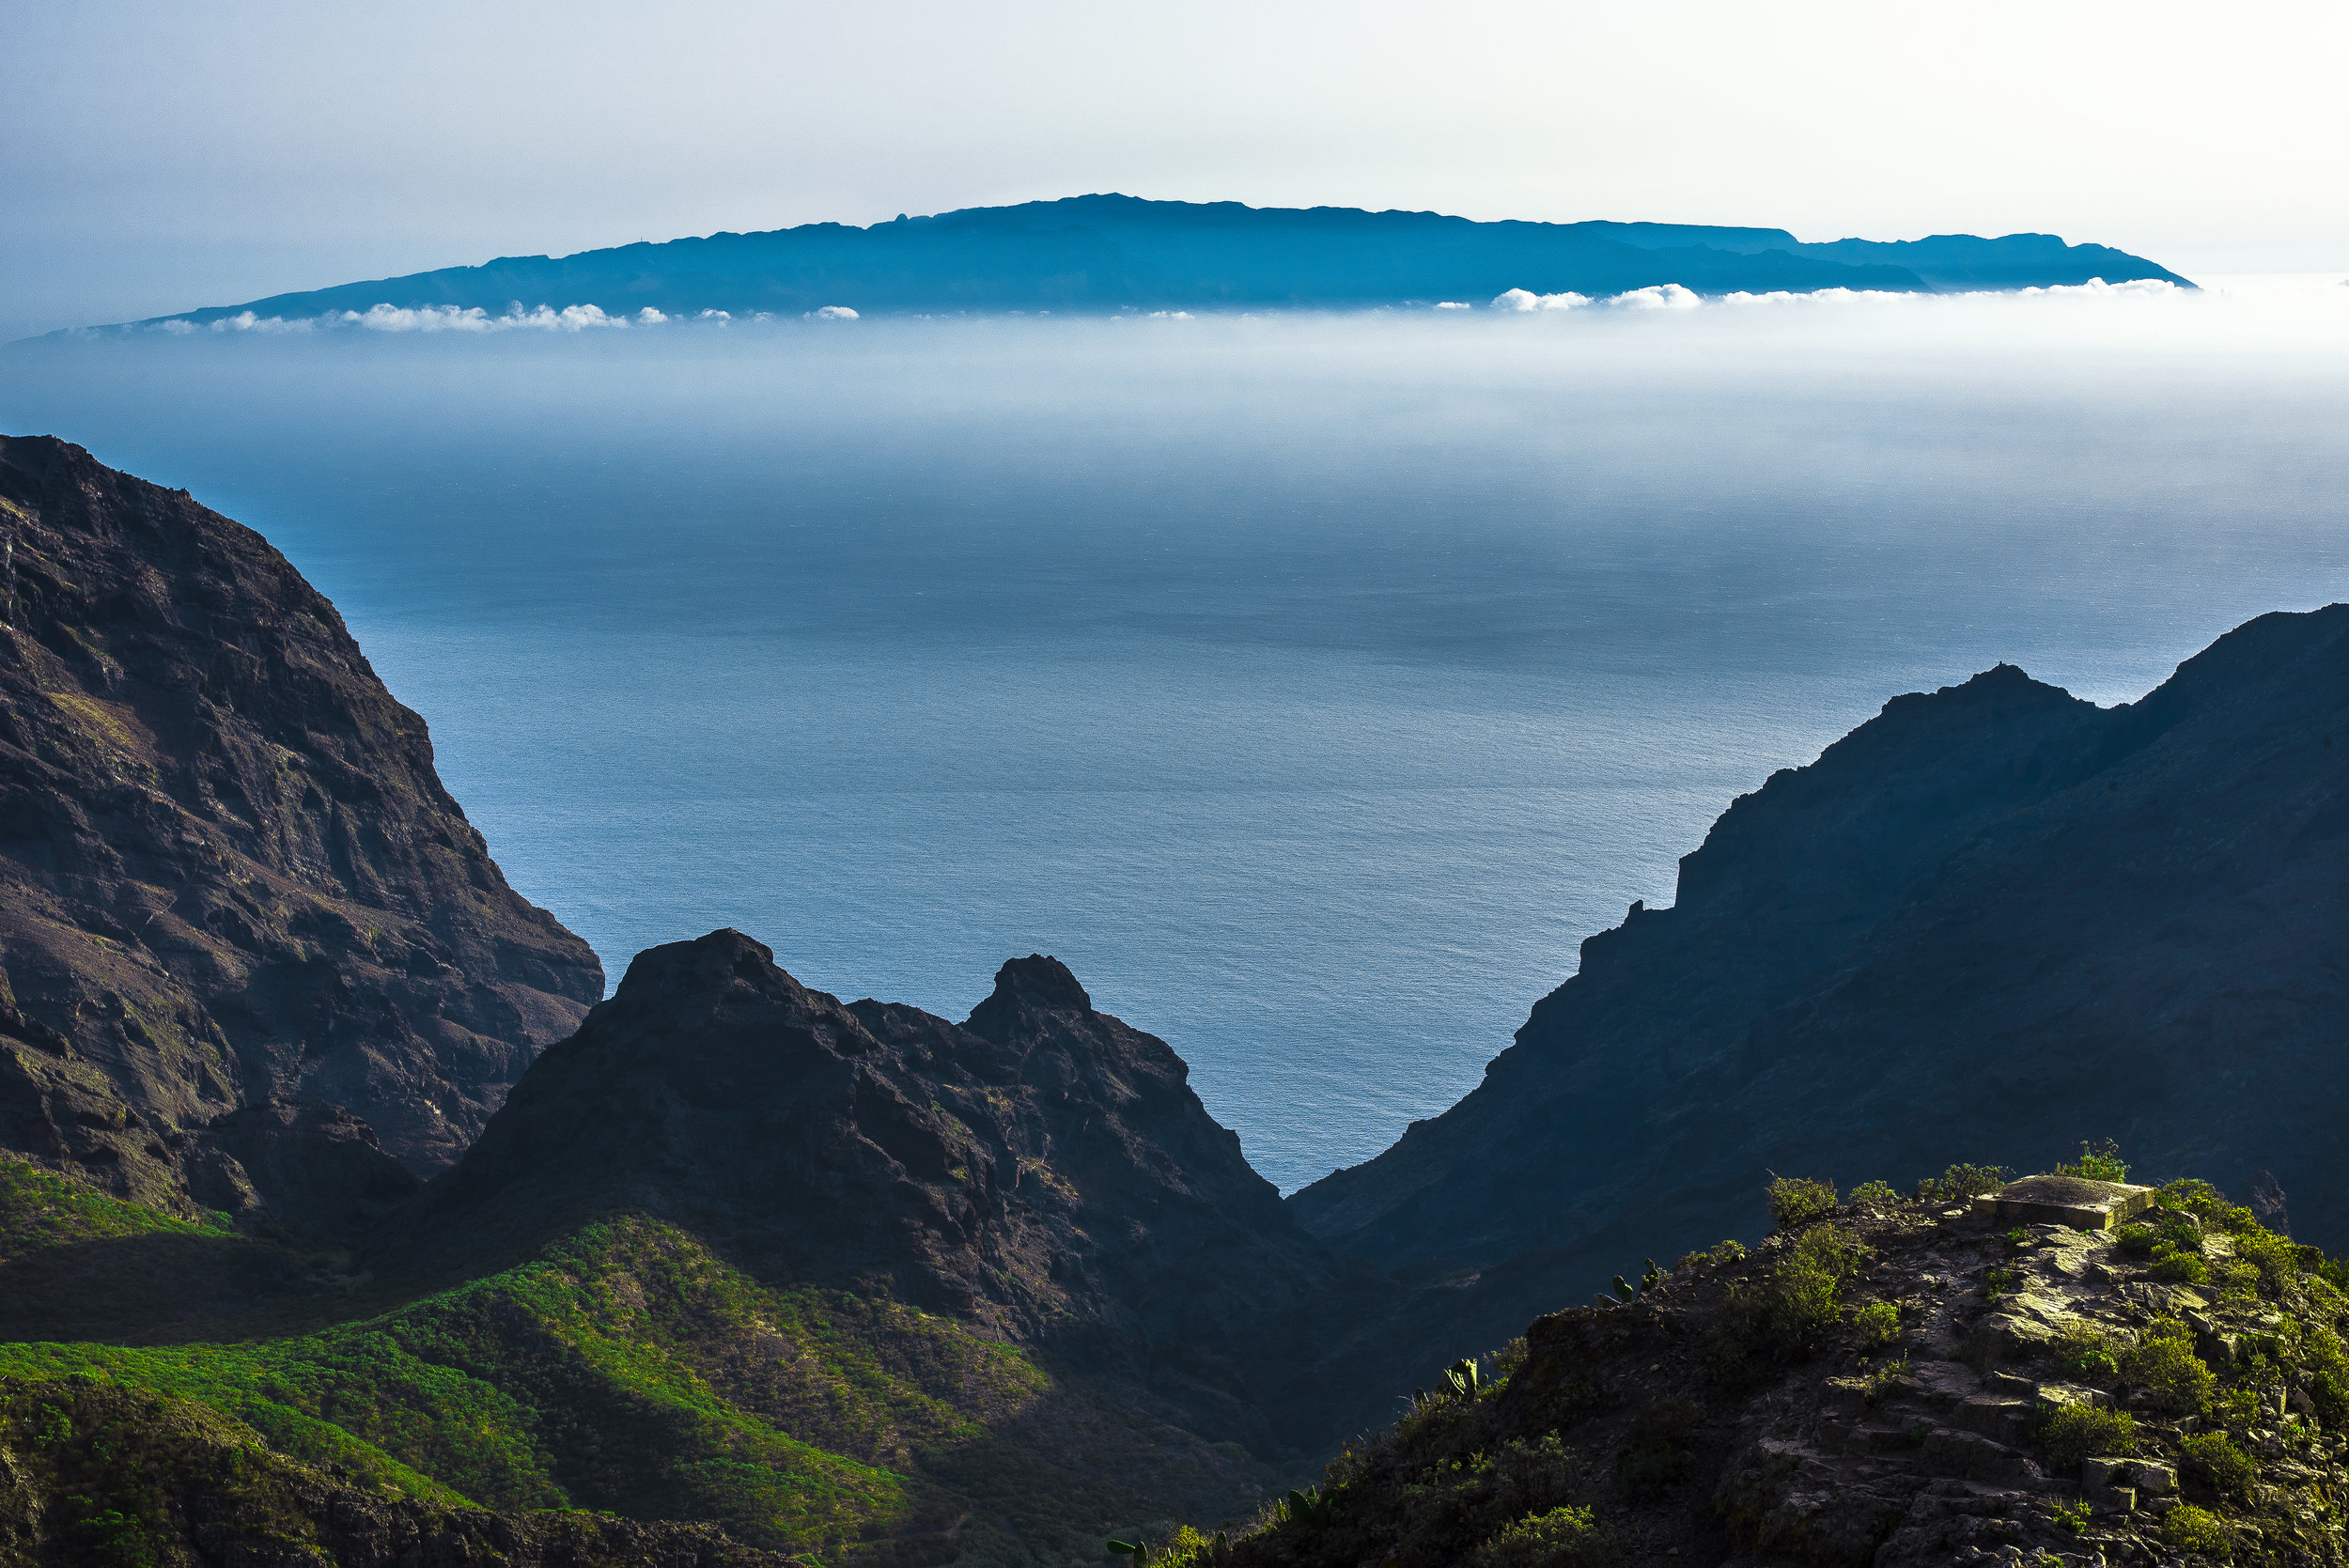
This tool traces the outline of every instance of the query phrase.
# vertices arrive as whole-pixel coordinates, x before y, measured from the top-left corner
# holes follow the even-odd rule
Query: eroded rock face
[[[348,1106],[410,1172],[428,1172],[455,1159],[542,1046],[568,1033],[603,989],[599,963],[585,944],[513,892],[436,774],[426,724],[385,691],[331,605],[262,537],[190,499],[100,465],[83,449],[46,437],[0,439],[0,1147],[71,1171],[126,1197],[184,1207],[194,1188],[243,1203],[257,1188],[209,1126],[266,1100]],[[298,1116],[270,1137],[278,1151],[305,1134]]]
[[[634,1209],[688,1224],[767,1273],[893,1295],[1095,1368],[1142,1379],[1222,1429],[1262,1434],[1253,1400],[1234,1392],[1334,1280],[1328,1253],[1295,1227],[1273,1187],[1246,1165],[1236,1134],[1213,1122],[1187,1084],[1187,1066],[1165,1043],[1098,1011],[1065,965],[1039,955],[1003,964],[992,993],[961,1026],[910,1006],[838,1000],[798,984],[750,937],[724,930],[645,952],[575,1036],[542,1055],[458,1167],[402,1217],[379,1252],[380,1267],[459,1275],[524,1256],[536,1244],[597,1213]]]

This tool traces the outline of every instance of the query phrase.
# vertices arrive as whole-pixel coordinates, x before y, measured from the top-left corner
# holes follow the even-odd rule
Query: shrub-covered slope
[[[2349,1269],[2267,1230],[2197,1180],[2170,1184],[2155,1213],[2117,1235],[1978,1219],[1957,1199],[1968,1184],[1963,1170],[1907,1203],[1873,1185],[1842,1208],[1787,1204],[1788,1225],[1750,1250],[1724,1243],[1593,1305],[1544,1316],[1487,1367],[1460,1363],[1390,1429],[1349,1444],[1320,1481],[1225,1536],[1190,1528],[1143,1543],[1166,1567],[1591,1568],[1671,1562],[1913,1568],[1952,1564],[2337,1564],[2349,1558],[2341,1501],[2349,1483]]]
[[[599,964],[586,945],[512,892],[435,772],[426,724],[385,691],[331,605],[263,538],[189,498],[109,469],[59,440],[0,437],[0,1147],[163,1206],[258,1208],[288,1199],[327,1223],[410,1187],[374,1141],[419,1173],[455,1158],[539,1048],[567,1032],[603,989]],[[219,1118],[275,1099],[349,1106],[374,1132],[325,1126],[289,1107],[270,1125],[213,1135]],[[314,1157],[290,1151],[317,1134]]]
[[[789,1558],[742,1546],[707,1525],[636,1522],[579,1512],[501,1514],[379,1488],[335,1466],[301,1464],[272,1450],[252,1430],[205,1405],[82,1374],[56,1380],[0,1379],[0,1568],[194,1568],[218,1564],[352,1568],[456,1568],[486,1561],[528,1568],[784,1568]]]
[[[2205,1169],[2237,1191],[2271,1172],[2301,1233],[2334,1246],[2349,1240],[2349,1081],[2340,1063],[2349,994],[2349,607],[2261,617],[2221,639],[2139,703],[2102,710],[2004,666],[1952,689],[1902,697],[1820,756],[1735,802],[1682,866],[1677,905],[1643,910],[1583,944],[1580,972],[1543,1001],[1476,1091],[1367,1164],[1335,1173],[1292,1198],[1292,1209],[1315,1234],[1414,1279],[1470,1281],[1455,1299],[1461,1324],[1488,1342],[1608,1273],[1630,1248],[1688,1247],[1749,1222],[1759,1172],[1940,1164],[1994,1140],[2051,1159],[2080,1126],[2117,1137],[2159,1170]],[[1411,1324],[1373,1355],[1410,1355],[1427,1334]]]
[[[585,1223],[520,1266],[383,1311],[383,1282],[332,1271],[330,1259],[87,1194],[49,1174],[0,1160],[6,1202],[0,1332],[21,1333],[26,1312],[54,1327],[64,1315],[24,1300],[16,1284],[74,1277],[65,1261],[81,1249],[103,1249],[105,1272],[82,1283],[117,1299],[88,1328],[111,1342],[0,1343],[0,1383],[12,1388],[76,1379],[192,1404],[238,1424],[274,1457],[329,1470],[352,1485],[439,1509],[608,1511],[635,1520],[711,1520],[736,1540],[839,1561],[1057,1563],[1088,1560],[1118,1520],[1229,1513],[1278,1472],[1184,1430],[1177,1410],[1122,1381],[1056,1373],[1021,1349],[877,1292],[760,1282],[680,1228],[636,1216]],[[144,1269],[131,1254],[140,1243],[158,1250]]]

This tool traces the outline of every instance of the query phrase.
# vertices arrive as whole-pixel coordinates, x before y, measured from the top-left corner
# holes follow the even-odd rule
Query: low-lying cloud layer
[[[480,307],[376,305],[366,311],[340,311],[309,318],[258,317],[251,309],[204,323],[171,318],[145,329],[180,336],[199,333],[303,334],[353,328],[369,332],[477,334],[521,331],[575,333],[677,324],[728,325],[738,320],[770,323],[780,318],[764,311],[739,318],[722,309],[671,314],[647,305],[633,314],[611,313],[591,303],[525,309],[518,302],[495,317]],[[2097,278],[2083,285],[1935,295],[1832,288],[1808,292],[1735,292],[1708,298],[1678,284],[1652,286],[1600,298],[1574,292],[1542,293],[1516,287],[1493,298],[1485,310],[1500,315],[1533,315],[1586,311],[1683,311],[1774,305],[1911,305],[2031,297],[2126,300],[2166,300],[2188,298],[2191,292],[2167,281],[2144,280],[2111,284]],[[851,306],[832,304],[801,314],[802,320],[855,321],[861,314]],[[1476,308],[1467,302],[1444,301],[1434,306],[1438,311],[1465,313]],[[1148,313],[1152,318],[1190,319],[1190,312],[1159,310]]]

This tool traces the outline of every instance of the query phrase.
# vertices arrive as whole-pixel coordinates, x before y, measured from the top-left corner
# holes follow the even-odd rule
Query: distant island
[[[1436,213],[1341,208],[1277,209],[1094,194],[852,226],[832,223],[627,245],[562,256],[526,256],[258,299],[127,325],[202,326],[241,318],[309,319],[383,307],[501,314],[589,306],[608,317],[902,313],[1326,307],[1454,303],[1481,305],[1511,290],[1598,297],[1673,285],[1703,295],[1833,289],[1943,292],[2155,280],[2190,287],[2189,281],[2141,256],[2043,234],[1805,243],[1784,229],[1613,222],[1481,222]]]

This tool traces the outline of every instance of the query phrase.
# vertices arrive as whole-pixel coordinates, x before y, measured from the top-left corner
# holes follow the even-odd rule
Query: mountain
[[[635,1212],[692,1229],[762,1276],[873,1293],[974,1326],[991,1338],[1045,1348],[1074,1366],[1130,1377],[1195,1414],[1194,1424],[1276,1454],[1247,1384],[1251,1369],[1282,1355],[1275,1328],[1330,1290],[1338,1272],[1188,1087],[1188,1068],[1165,1043],[1098,1011],[1067,968],[1043,955],[1004,963],[991,993],[960,1026],[909,1006],[837,1000],[800,986],[754,940],[731,930],[645,952],[574,1036],[541,1056],[458,1166],[400,1214],[370,1253],[377,1267],[472,1274],[521,1258],[597,1215]]]
[[[602,990],[600,965],[588,946],[513,892],[436,774],[426,723],[385,691],[331,604],[259,536],[175,492],[103,467],[82,449],[47,437],[0,442],[0,1148],[167,1209],[268,1210],[315,1224],[380,1213],[463,1151],[539,1048],[569,1032]]]
[[[161,1420],[265,1446],[273,1462],[378,1497],[374,1540],[421,1510],[483,1540],[546,1541],[580,1508],[644,1521],[711,1521],[743,1545],[871,1564],[1066,1564],[1096,1560],[1106,1535],[1164,1519],[1244,1514],[1308,1461],[1269,1418],[1262,1390],[1309,1356],[1321,1312],[1370,1298],[1378,1281],[1308,1238],[1188,1088],[1184,1065],[1164,1044],[1098,1011],[1066,968],[1041,955],[1009,962],[967,1022],[806,990],[739,932],[647,951],[573,1037],[540,1055],[464,1158],[381,1221],[358,1255],[101,1198],[55,1175],[0,1159],[0,1389],[29,1408],[77,1378],[139,1390]],[[139,1506],[158,1534],[180,1533],[220,1455],[198,1442],[175,1449]],[[295,1535],[346,1522],[331,1498],[291,1509]]]
[[[1628,223],[1483,223],[1429,212],[1257,209],[1232,202],[1195,204],[1099,194],[907,218],[862,228],[833,224],[620,246],[561,257],[518,257],[194,310],[168,319],[200,325],[240,317],[305,318],[383,306],[488,311],[592,304],[609,314],[801,313],[839,305],[868,313],[1370,305],[1411,301],[1484,303],[1511,288],[1601,295],[1673,283],[1703,293],[1842,288],[1907,291],[2184,279],[2150,261],[2097,245],[2068,246],[2052,235],[1937,236],[1917,241],[1805,244],[1784,230]]]
[[[1677,900],[1585,941],[1579,971],[1542,1001],[1475,1091],[1372,1160],[1313,1183],[1290,1201],[1306,1230],[1409,1281],[1457,1281],[1456,1343],[1494,1343],[1538,1312],[1588,1293],[1636,1261],[1751,1229],[1764,1172],[1897,1180],[1999,1147],[2050,1160],[2086,1138],[2115,1138],[2155,1172],[2205,1172],[2233,1190],[2287,1194],[2295,1234],[2331,1246],[2349,1238],[2349,1091],[2340,1022],[2349,1001],[2349,605],[2263,616],[2221,638],[2139,703],[2101,709],[2003,665],[1954,688],[1900,697],[1808,767],[1781,772],[1733,804],[1681,866]],[[1368,1360],[1427,1365],[1429,1350],[1397,1330]]]

